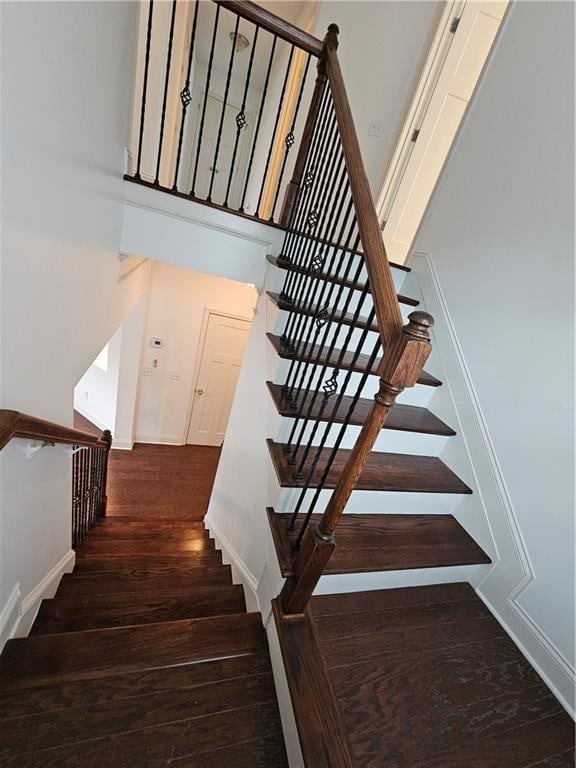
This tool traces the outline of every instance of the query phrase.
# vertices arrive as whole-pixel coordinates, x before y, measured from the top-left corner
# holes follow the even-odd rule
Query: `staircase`
[[[176,449],[144,446],[128,455],[112,456],[108,515],[77,548],[75,572],[63,577],[54,599],[44,600],[28,638],[9,640],[0,658],[0,764],[9,768],[100,766],[112,760],[116,766],[287,766],[286,757],[266,636],[259,613],[247,613],[242,587],[232,583],[231,572],[201,523],[193,520],[203,512],[189,508],[203,491],[207,475],[197,478],[194,497],[180,490],[179,506],[159,517],[142,517],[138,487],[131,490],[122,479],[127,473],[136,479],[143,464],[153,459],[161,479],[145,490],[150,504],[162,500],[165,480],[178,462],[193,475],[194,465],[218,462],[213,449],[201,447],[193,457],[185,446],[175,458]]]

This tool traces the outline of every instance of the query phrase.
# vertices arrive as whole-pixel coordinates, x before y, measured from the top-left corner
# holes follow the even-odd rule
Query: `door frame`
[[[209,322],[210,315],[216,315],[246,322],[252,324],[253,317],[249,318],[244,316],[227,312],[222,310],[205,307],[203,311],[203,316],[199,335],[195,362],[194,365],[192,381],[192,387],[189,399],[189,405],[184,434],[183,444],[188,445],[187,440],[192,419],[192,415],[198,386],[198,382],[205,345]]]

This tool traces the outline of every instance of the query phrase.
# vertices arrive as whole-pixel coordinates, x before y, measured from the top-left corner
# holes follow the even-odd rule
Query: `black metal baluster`
[[[370,295],[368,286],[362,292],[344,340],[337,360],[333,366],[335,371],[339,371],[343,364],[345,356],[353,334],[356,328],[365,299]],[[308,440],[308,443],[300,458],[298,467],[294,474],[299,477],[303,470],[304,464],[308,456],[317,430],[320,424],[320,420],[323,415],[328,400],[325,397],[321,402],[320,410],[318,416],[314,418],[314,422],[312,432]],[[297,443],[302,440],[309,421],[307,417],[301,424],[301,429]],[[370,327],[373,320],[372,314],[372,321],[368,322],[363,330],[365,336],[371,329]],[[343,387],[340,393],[343,394]],[[334,413],[332,418],[336,417]]]
[[[195,43],[198,14],[200,0],[196,0],[188,59],[187,66],[187,75],[184,87],[180,93],[180,97],[182,105],[182,115],[179,134],[177,157],[175,168],[174,182],[172,189],[177,192],[177,186],[183,140],[187,110],[192,99],[190,91],[190,83],[191,69]]]
[[[309,188],[306,195],[302,198],[303,204],[297,218],[295,236],[293,243],[294,247],[287,255],[287,259],[293,266],[286,278],[282,291],[282,295],[295,301],[299,292],[300,287],[306,278],[300,268],[304,265],[311,249],[311,240],[308,236],[318,223],[320,216],[319,212],[320,200],[325,189],[326,174],[330,172],[330,148],[334,149],[334,142],[337,136],[337,125],[334,112],[330,109],[327,114],[327,120],[324,133],[317,147],[317,155],[314,159],[314,174],[315,182]],[[283,338],[288,339],[290,334],[284,332]]]
[[[72,457],[72,531],[72,545],[74,549],[79,541],[79,495],[78,490],[79,478],[78,455],[76,451]],[[77,445],[72,448],[77,451]]]
[[[195,188],[201,148],[203,136],[203,131],[207,106],[209,96],[209,92],[214,55],[220,11],[220,5],[216,4],[216,9],[211,46],[205,88],[204,100],[199,129],[195,165],[191,190],[189,194],[193,197],[195,193]]]
[[[141,108],[139,142],[137,160],[137,165],[135,179],[141,179],[141,160],[142,154],[146,104],[148,81],[148,76],[150,52],[152,28],[153,8],[153,4],[154,0],[150,0],[149,5],[145,59],[143,87]]]
[[[254,215],[259,218],[260,216],[260,208],[269,168],[270,161],[276,137],[280,117],[283,105],[284,98],[294,52],[294,45],[292,45],[290,51],[289,58],[282,87],[272,135],[262,179],[262,182],[255,213]]]
[[[313,499],[308,508],[305,519],[294,547],[299,548],[303,535],[312,515],[321,491],[324,487],[331,467],[346,429],[342,429],[339,438],[332,449],[314,493]],[[306,479],[289,524],[293,527],[305,499],[306,494],[309,488],[324,446],[321,441],[310,464],[307,468]],[[368,361],[367,367],[362,375],[361,380],[354,397],[356,404],[359,397],[376,359],[382,343],[378,337]],[[353,373],[352,369],[356,364],[369,330],[367,325],[355,350],[351,360],[350,368],[347,373],[346,379],[342,388],[343,393]],[[374,319],[376,310],[372,309],[369,317],[370,325]],[[349,415],[347,426],[351,417],[352,408]],[[328,428],[332,427],[330,422]]]
[[[291,149],[295,142],[295,138],[294,133],[302,98],[311,58],[311,54],[308,54],[305,67],[301,81],[294,113],[289,132],[284,140],[285,146],[285,150],[281,168],[277,184],[272,207],[269,219],[272,223],[274,220],[274,215],[278,200],[288,156]]]
[[[161,118],[159,142],[158,154],[155,179],[155,184],[159,184],[159,179],[163,142],[164,135],[165,117],[168,94],[172,52],[174,28],[176,11],[176,4],[177,0],[173,0],[172,5],[171,21],[169,33],[167,59],[165,76],[164,91]]]
[[[265,102],[268,89],[271,70],[276,48],[277,40],[277,36],[274,35],[264,83],[257,121],[253,140],[251,150],[241,202],[239,211],[244,213],[245,199],[250,178],[258,136]]]
[[[222,132],[224,124],[230,83],[233,69],[237,35],[240,21],[240,16],[237,15],[232,41],[231,52],[229,61],[222,108],[217,137],[212,169],[211,177],[207,199],[208,202],[211,202],[215,174],[219,172],[217,165],[219,154]]]
[[[259,27],[255,24],[255,33],[250,56],[247,73],[241,108],[236,118],[237,131],[233,151],[229,175],[223,207],[227,208],[237,154],[241,132],[246,124],[246,117],[245,113],[247,97],[250,83],[253,63],[259,31]]]

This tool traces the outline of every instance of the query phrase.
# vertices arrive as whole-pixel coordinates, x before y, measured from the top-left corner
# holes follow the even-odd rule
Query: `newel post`
[[[397,397],[404,389],[415,385],[431,350],[429,330],[433,325],[433,319],[427,312],[415,311],[410,314],[408,324],[404,326],[396,339],[385,352],[379,372],[380,386],[369,414],[320,521],[317,525],[308,527],[295,560],[294,575],[287,580],[280,596],[280,605],[285,616],[303,614],[316,585],[336,545],[335,529],[362,472],[367,459]]]
[[[291,180],[288,182],[284,196],[279,223],[281,227],[289,228],[292,222],[298,190],[302,181],[309,151],[312,141],[318,117],[327,80],[324,53],[318,61],[316,82],[297,155]],[[330,24],[324,40],[324,52],[328,47],[337,48],[339,30],[337,24]]]
[[[100,494],[100,517],[105,517],[107,509],[107,486],[108,464],[112,441],[112,435],[110,430],[104,430],[100,439],[105,443],[105,447],[103,450],[103,460],[101,481]]]

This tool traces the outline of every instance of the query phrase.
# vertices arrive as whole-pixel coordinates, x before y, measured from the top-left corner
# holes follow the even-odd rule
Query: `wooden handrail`
[[[220,6],[231,11],[301,49],[302,49],[319,58],[323,55],[323,42],[317,38],[267,10],[248,0],[215,0]]]
[[[403,321],[383,240],[367,176],[365,171],[358,140],[339,62],[333,36],[328,35],[324,56],[325,67],[331,90],[356,215],[363,253],[368,274],[379,328],[384,348],[394,340],[402,331]],[[337,25],[330,25],[329,30],[334,27],[337,33]]]
[[[79,446],[92,446],[104,449],[109,449],[108,443],[101,438],[82,431],[66,427],[16,411],[4,409],[0,409],[0,451],[13,438],[25,438],[37,440],[43,440],[50,443],[58,443]]]

